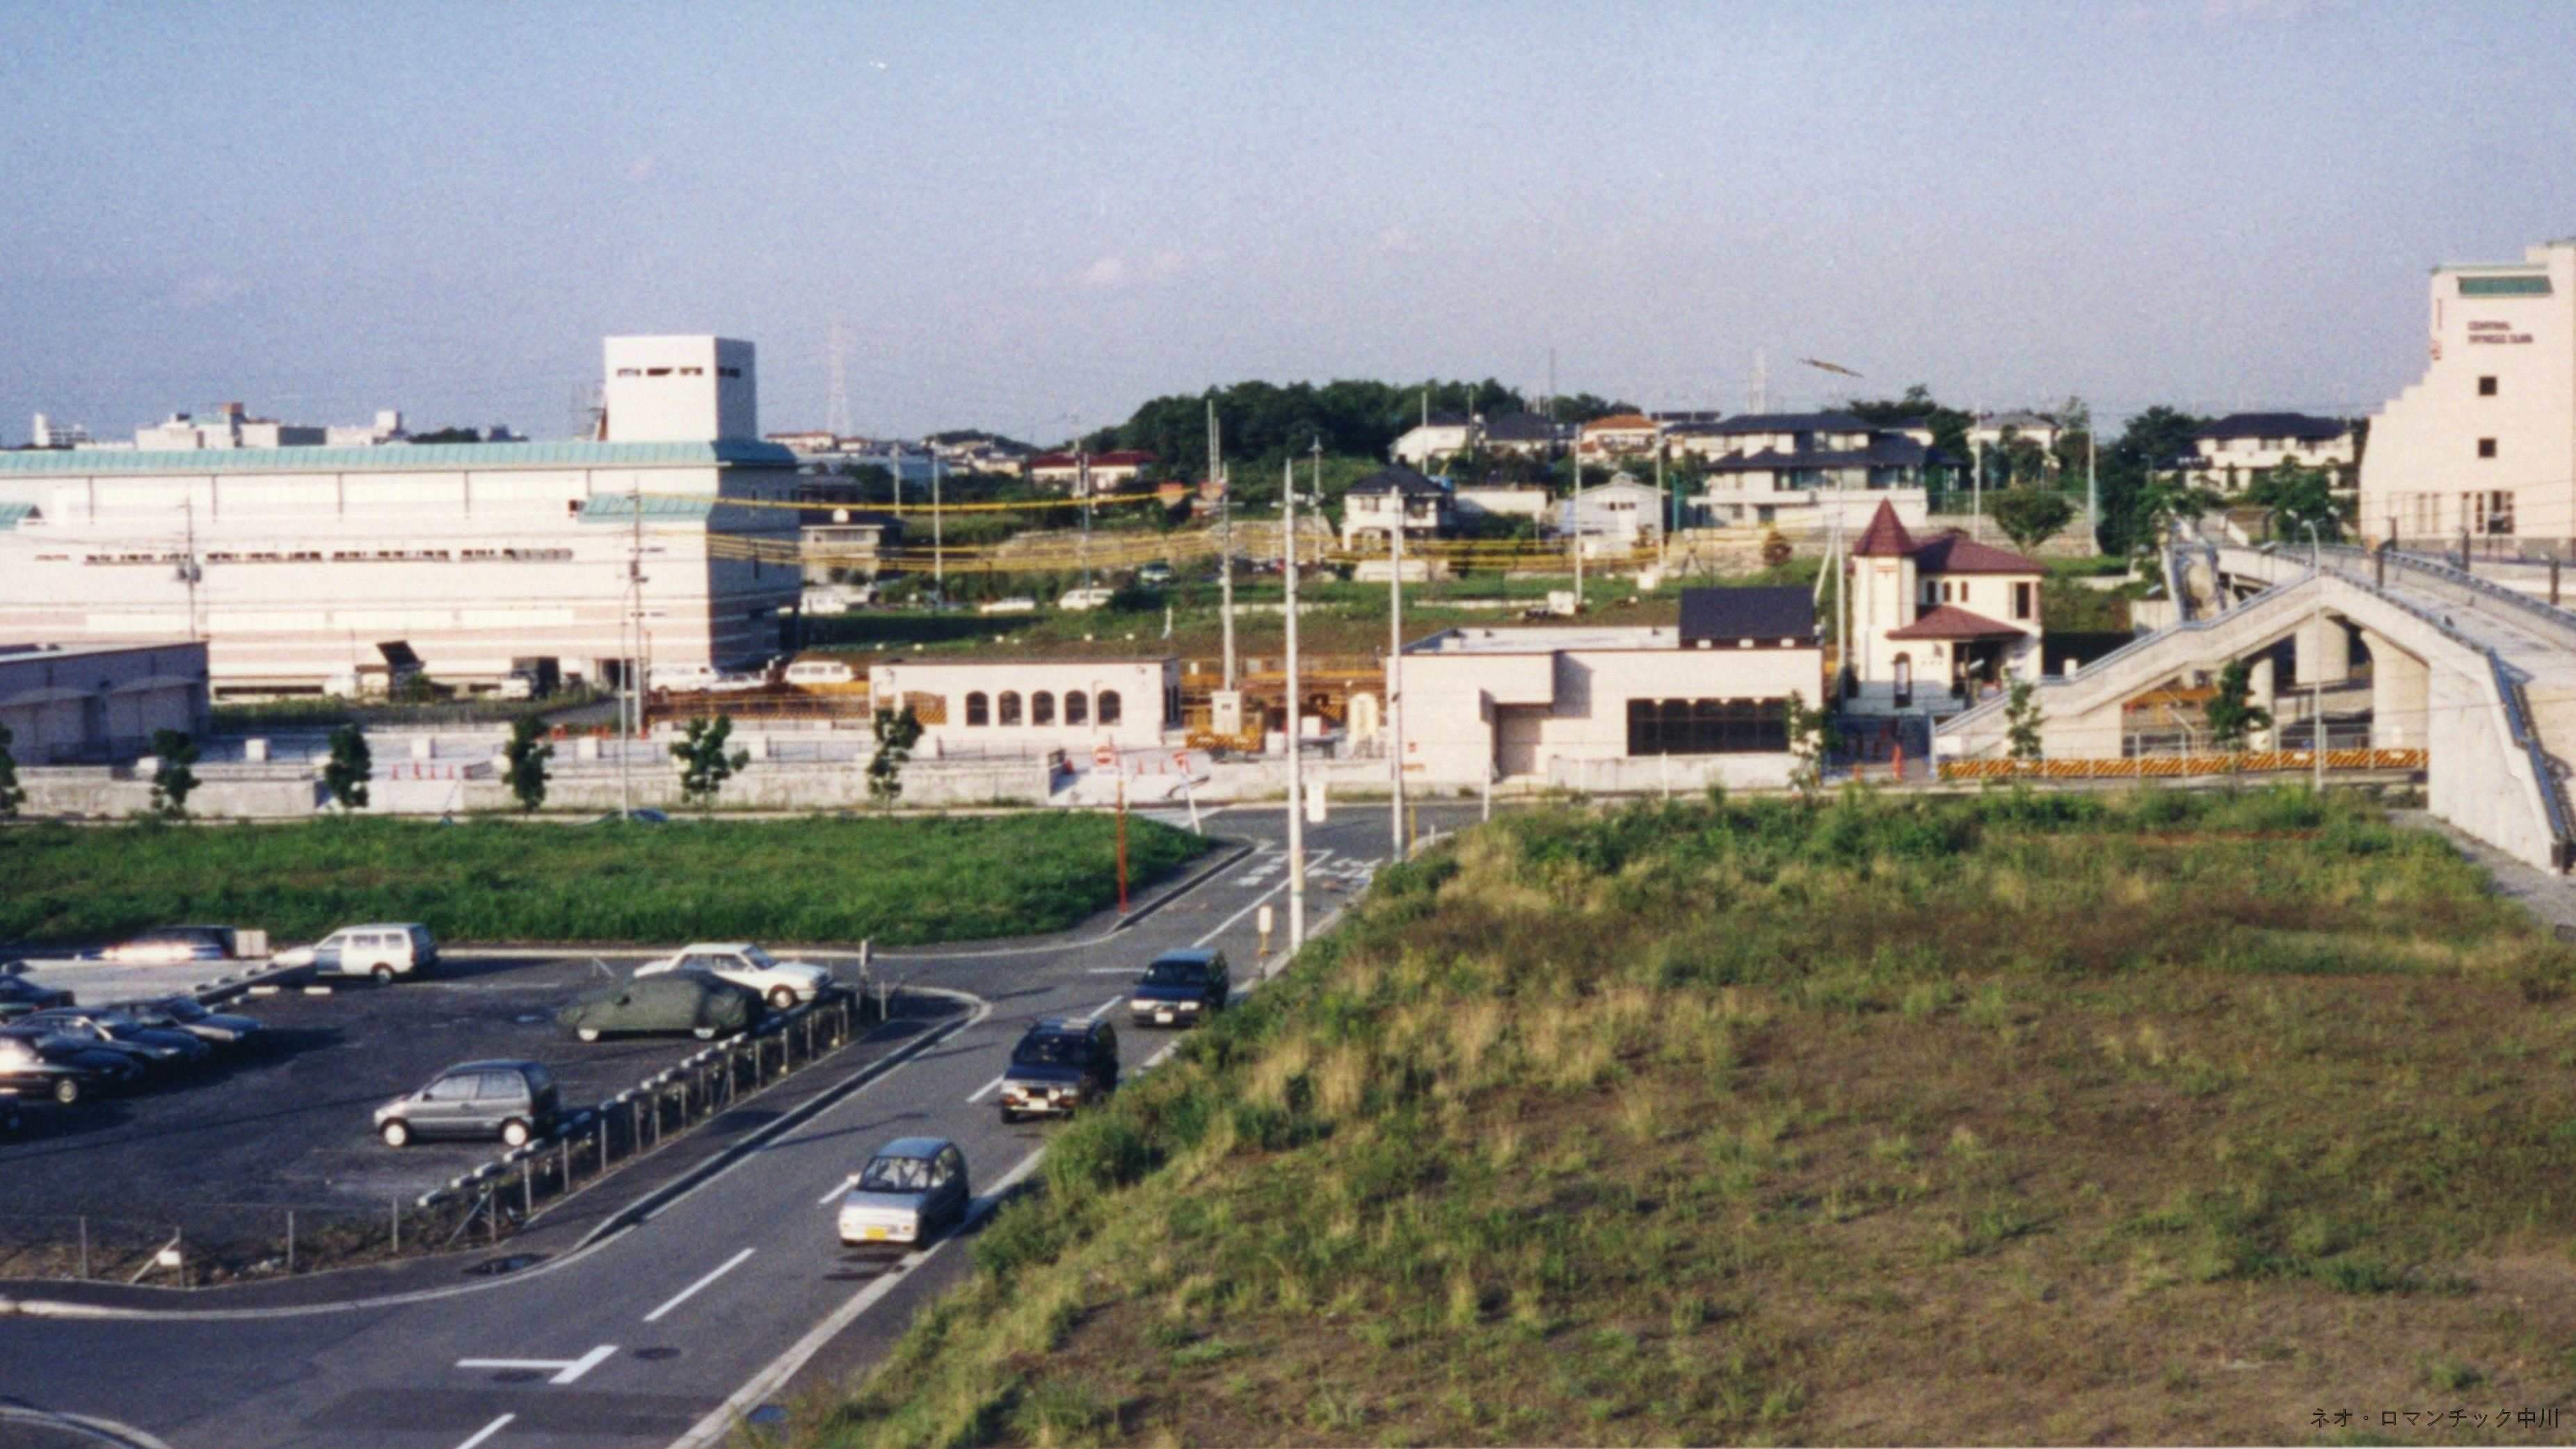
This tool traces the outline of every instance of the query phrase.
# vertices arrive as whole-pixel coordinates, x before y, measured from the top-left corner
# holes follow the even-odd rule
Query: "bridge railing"
[[[2509,666],[2495,650],[2486,650],[2498,694],[2503,703],[2510,736],[2516,746],[2523,750],[2544,807],[2553,842],[2552,861],[2560,869],[2565,871],[2576,858],[2576,829],[2571,829],[2570,815],[2561,788],[2530,719],[2521,676]]]

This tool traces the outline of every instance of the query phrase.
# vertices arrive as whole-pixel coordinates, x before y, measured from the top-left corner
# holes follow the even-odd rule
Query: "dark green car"
[[[757,994],[721,979],[694,973],[672,973],[664,975],[639,977],[596,990],[575,1000],[558,1013],[558,1022],[582,1042],[595,1041],[605,1034],[688,1032],[702,1041],[743,1031],[758,1021],[763,1007]]]

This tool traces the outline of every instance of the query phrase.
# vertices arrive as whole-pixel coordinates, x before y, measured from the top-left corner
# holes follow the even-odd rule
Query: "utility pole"
[[[1237,670],[1231,560],[1230,489],[1225,479],[1221,456],[1221,424],[1212,396],[1208,401],[1209,477],[1219,488],[1219,511],[1222,660],[1222,688],[1232,692],[1237,686]]]
[[[193,522],[193,496],[183,500],[186,535],[185,555],[178,571],[187,591],[188,638],[194,642],[200,638],[198,598],[198,587],[203,573],[197,554]]]
[[[947,609],[947,601],[945,596],[942,509],[942,490],[944,462],[934,443],[932,457],[933,468],[932,489],[934,564],[934,591],[937,597],[936,609],[942,613]]]
[[[1583,536],[1581,516],[1581,497],[1583,492],[1582,463],[1580,452],[1580,435],[1578,430],[1577,445],[1574,452],[1572,470],[1573,475],[1572,492],[1568,502],[1568,530],[1573,558],[1574,606],[1577,617],[1581,614],[1584,601]]]
[[[1401,724],[1401,661],[1403,646],[1401,620],[1404,527],[1406,507],[1399,487],[1396,525],[1390,532],[1390,629],[1387,665],[1386,718],[1392,774],[1391,815],[1392,860],[1400,862],[1408,858],[1405,819],[1404,741]]]
[[[2098,456],[2093,424],[2087,420],[2087,507],[2088,528],[2092,532],[2096,549],[2099,550],[2099,505],[2097,460]]]
[[[1972,486],[1972,525],[1971,536],[1981,538],[1982,532],[1982,520],[1983,442],[1972,431],[1971,438],[1973,463]]]
[[[1659,572],[1669,570],[1671,534],[1677,529],[1679,512],[1677,502],[1666,492],[1665,461],[1666,448],[1659,437],[1655,457],[1655,486],[1659,494],[1666,496],[1667,521],[1662,533],[1662,545],[1658,555]]]
[[[1848,561],[1845,528],[1846,497],[1843,485],[1846,473],[1836,470],[1836,510],[1832,541],[1837,639],[1836,668],[1834,679],[1834,709],[1838,714],[1846,698],[1845,681],[1853,673],[1849,656],[1849,608],[1848,597],[1851,569]]]
[[[640,725],[640,697],[637,676],[642,625],[641,588],[642,515],[639,484],[630,486],[630,554],[628,574],[629,611],[628,627],[633,631],[622,639],[630,651],[623,671],[626,697],[621,703],[619,753],[620,825],[631,821],[632,800],[629,761],[631,739]]]
[[[2321,800],[2325,782],[2327,736],[2322,704],[2323,695],[2322,662],[2325,630],[2332,626],[2325,613],[2320,541],[2316,523],[2306,521],[2312,547],[2312,575],[2316,592],[2314,619],[2310,637],[2319,641],[2319,667],[2310,668],[2313,781],[2312,790]],[[2308,668],[2307,660],[2302,658],[2302,668]]]
[[[1293,459],[1283,459],[1283,548],[1285,591],[1286,708],[1285,717],[1285,742],[1288,778],[1287,801],[1287,828],[1289,867],[1290,953],[1292,957],[1303,947],[1305,932],[1305,871],[1300,733],[1301,729],[1298,664],[1298,612],[1297,595],[1298,553],[1295,537],[1295,493]],[[1316,456],[1320,470],[1320,441]]]
[[[1082,500],[1082,529],[1080,549],[1083,573],[1083,587],[1087,591],[1093,587],[1093,581],[1089,553],[1092,513],[1091,490],[1088,477],[1087,454],[1077,418],[1074,442],[1077,468],[1075,485]]]

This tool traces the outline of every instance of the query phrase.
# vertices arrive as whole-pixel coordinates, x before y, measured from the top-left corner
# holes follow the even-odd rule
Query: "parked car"
[[[554,1127],[559,1111],[559,1090],[547,1067],[534,1061],[490,1060],[452,1065],[418,1090],[378,1108],[374,1114],[376,1131],[387,1145],[400,1148],[416,1138],[497,1136],[506,1146],[518,1147]]]
[[[1034,613],[1038,608],[1037,599],[1027,596],[1009,596],[988,601],[978,606],[978,614],[988,615]]]
[[[720,671],[711,663],[676,664],[655,664],[647,671],[646,682],[649,690],[702,691],[714,685],[721,678]]]
[[[99,1048],[130,1052],[152,1070],[172,1070],[203,1065],[213,1052],[207,1043],[184,1031],[147,1027],[102,1010],[74,1008],[37,1012],[21,1019],[20,1027],[40,1029]]]
[[[309,966],[318,974],[369,975],[381,984],[390,984],[395,978],[431,968],[437,963],[437,947],[429,928],[414,922],[346,926],[313,945],[291,949],[274,957],[275,964],[283,966]]]
[[[109,1014],[142,1026],[183,1031],[215,1047],[236,1047],[259,1033],[262,1023],[246,1015],[213,1012],[190,996],[175,996],[151,1001],[124,1004],[108,1009]]]
[[[1097,1102],[1117,1088],[1120,1070],[1116,1033],[1107,1021],[1081,1018],[1045,1018],[1032,1025],[1013,1049],[999,1095],[1002,1122],[1014,1123],[1024,1115],[1072,1114],[1084,1105]]]
[[[44,987],[19,973],[23,968],[18,962],[0,968],[0,1022],[11,1021],[40,1010],[69,1007],[76,1003],[73,991]]]
[[[607,1033],[689,1032],[702,1041],[741,1032],[757,1022],[762,1012],[761,998],[750,989],[703,973],[684,971],[616,983],[581,996],[558,1012],[557,1022],[581,1041],[594,1042]]]
[[[1152,562],[1144,565],[1137,571],[1136,580],[1139,585],[1151,588],[1159,588],[1171,585],[1175,580],[1175,572],[1170,564],[1162,562]]]
[[[66,1107],[93,1093],[130,1086],[144,1078],[146,1066],[132,1053],[98,1048],[40,1027],[12,1026],[0,1029],[0,1088],[47,1096]]]
[[[838,1239],[847,1246],[881,1243],[919,1244],[941,1227],[963,1224],[971,1199],[968,1169],[961,1148],[944,1138],[906,1137],[886,1143],[847,1184],[837,1215]]]
[[[591,820],[590,824],[612,824],[624,819],[627,823],[654,825],[667,824],[673,818],[666,812],[653,808],[645,807],[632,809],[622,812],[610,812]]]
[[[808,963],[777,961],[756,944],[738,942],[693,944],[675,955],[652,961],[636,969],[637,979],[675,972],[688,972],[712,976],[755,991],[775,1010],[784,1011],[815,999],[833,984],[829,969]]]
[[[1230,994],[1230,967],[1222,950],[1190,948],[1165,952],[1153,960],[1129,995],[1130,1020],[1136,1025],[1194,1025],[1226,1007]]]
[[[1060,596],[1057,607],[1064,611],[1088,611],[1106,607],[1116,595],[1115,589],[1101,587],[1070,589]]]
[[[225,925],[184,925],[155,928],[96,952],[95,959],[130,965],[154,965],[242,959],[265,955],[265,931],[241,931]]]

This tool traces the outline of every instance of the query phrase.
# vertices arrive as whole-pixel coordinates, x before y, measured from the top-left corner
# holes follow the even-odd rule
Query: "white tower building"
[[[745,341],[709,336],[623,336],[604,339],[605,442],[712,441],[722,439],[758,440],[754,344]]]

